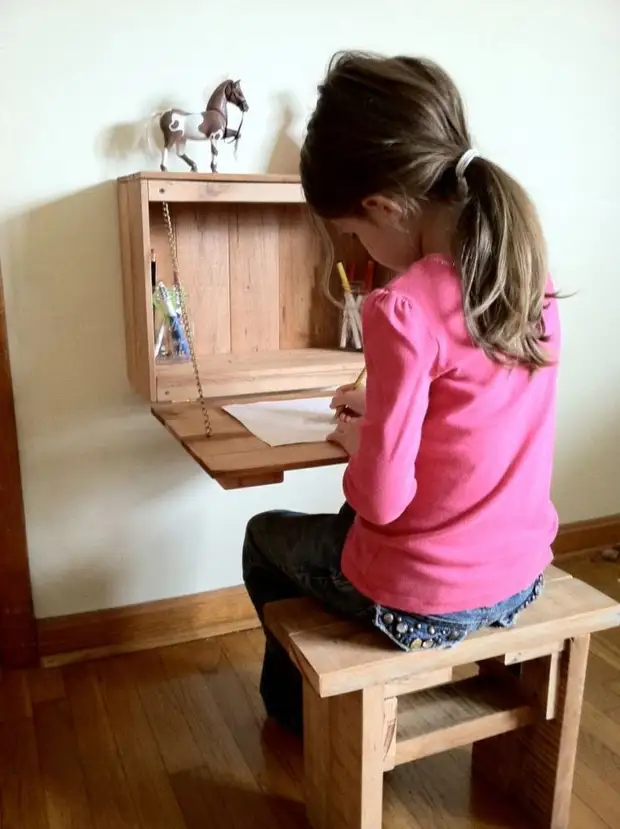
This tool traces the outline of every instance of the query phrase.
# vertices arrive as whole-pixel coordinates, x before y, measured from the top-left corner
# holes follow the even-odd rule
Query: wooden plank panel
[[[334,725],[330,720],[330,700],[321,699],[312,689],[305,685],[303,695],[304,747],[304,792],[307,805],[307,813],[311,826],[317,829],[326,829],[328,816],[328,793],[331,782],[330,744],[331,740],[331,729]]]
[[[505,654],[503,661],[505,665],[511,665],[518,664],[529,661],[536,660],[540,657],[560,654],[564,648],[564,640],[547,643],[535,646],[526,650],[522,650]]]
[[[328,793],[327,814],[332,825],[346,829],[376,829],[381,825],[383,808],[384,716],[384,690],[381,685],[352,694],[340,696],[329,700],[329,722],[330,754],[326,780]]]
[[[207,207],[197,208],[193,205],[180,205],[173,210],[174,224],[177,241],[180,279],[186,293],[189,317],[192,324],[196,352],[199,356],[231,352],[231,326],[229,248],[229,224],[233,211],[225,207]]]
[[[129,379],[135,391],[149,401],[155,398],[155,375],[153,353],[153,319],[151,294],[149,217],[147,185],[138,180],[118,184],[119,224],[123,286],[127,369]]]
[[[326,316],[330,317],[327,300],[320,294],[319,275],[321,264],[321,243],[305,209],[293,205],[280,211],[279,256],[280,293],[279,301],[280,315],[280,349],[308,348],[312,346],[333,347],[337,345],[334,330],[331,338],[323,336]],[[331,316],[339,316],[335,310]]]
[[[265,619],[268,627],[285,649],[291,650],[291,636],[296,633],[329,627],[329,634],[335,636],[339,630],[345,636],[361,629],[353,623],[340,620],[312,598],[297,598],[270,603],[265,607]],[[416,691],[443,684],[451,680],[454,672],[451,665],[426,674],[416,673],[412,676],[405,676],[385,685],[386,698]],[[545,571],[545,580],[548,584],[573,578],[551,564]],[[463,672],[462,668],[460,678],[468,678]]]
[[[476,677],[440,687],[428,689],[399,699],[395,761],[397,765],[462,746],[520,728],[535,721],[539,714],[536,708],[515,691],[512,685],[495,677]]]
[[[178,182],[229,183],[249,183],[260,184],[287,183],[300,184],[300,174],[260,173],[227,173],[163,171],[155,170],[147,170],[133,173],[120,177],[118,181],[129,181],[133,180],[150,181],[157,183],[164,183],[169,180]]]
[[[620,622],[620,605],[599,591],[575,579],[551,583],[539,600],[524,611],[515,627],[504,630],[486,629],[476,633],[454,649],[404,653],[396,651],[378,632],[365,630],[358,625],[338,626],[337,647],[330,627],[292,635],[293,646],[298,655],[298,663],[313,686],[324,696],[349,692],[367,685],[395,680],[410,675],[426,673],[443,667],[469,664],[509,652],[533,647],[546,638],[554,639],[559,635],[569,638],[593,631],[616,627]]]
[[[207,473],[232,489],[235,482],[254,479],[258,484],[281,479],[281,474],[285,471],[346,463],[346,453],[336,445],[325,441],[276,447],[271,447],[259,440],[237,421],[221,409],[209,409],[213,432],[210,438],[206,438],[201,414],[197,405],[178,405],[171,407],[153,407],[153,413]]]
[[[450,666],[421,676],[408,677],[385,684],[385,693],[386,699],[424,690],[428,688],[433,688],[451,682],[453,678],[453,670]]]
[[[263,351],[277,351],[279,347],[279,222],[278,210],[267,208],[258,210],[252,206],[245,207],[241,205],[230,214],[230,286],[231,340],[233,353],[240,355]]]
[[[205,397],[212,400],[243,395],[268,395],[306,390],[329,389],[354,380],[363,366],[363,356],[357,353],[323,349],[293,349],[240,355],[224,354],[212,355],[198,354],[199,371]],[[175,362],[159,363],[157,369],[157,400],[163,402],[196,401],[197,389],[191,363]]]
[[[550,565],[545,571],[544,575],[546,583],[563,580],[567,579],[572,578],[571,574],[554,565]]]
[[[290,636],[298,632],[311,630],[333,624],[336,620],[335,616],[324,608],[320,603],[310,598],[306,597],[298,599],[287,599],[270,603],[265,606],[265,618],[268,628],[274,635],[285,649],[288,649]]]
[[[214,455],[209,447],[205,445],[205,438],[187,442],[187,448],[199,463],[204,464],[215,478],[232,474],[258,475],[260,473],[270,474],[276,471],[286,471],[344,463],[347,461],[347,456],[341,448],[332,443],[322,442],[273,447],[263,444],[250,451],[249,442],[242,452],[228,452]]]
[[[275,181],[203,180],[180,180],[167,175],[165,180],[147,181],[148,195],[151,202],[165,201],[172,202],[200,202],[270,204],[279,203],[303,203],[304,199],[300,184],[294,181]]]
[[[395,697],[388,697],[387,685],[384,688],[384,743],[383,747],[384,759],[383,767],[385,772],[391,770],[396,766],[396,746],[398,706],[398,699]]]

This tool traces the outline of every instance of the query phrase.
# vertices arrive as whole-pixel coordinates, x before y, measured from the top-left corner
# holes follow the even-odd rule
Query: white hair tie
[[[457,179],[462,179],[470,163],[476,158],[480,156],[479,152],[475,149],[470,148],[464,152],[456,164],[455,172]]]

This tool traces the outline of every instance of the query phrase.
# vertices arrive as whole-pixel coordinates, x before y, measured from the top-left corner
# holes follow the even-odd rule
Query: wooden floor
[[[306,826],[302,798],[303,763],[299,745],[265,721],[258,692],[262,639],[260,632],[254,631],[209,641],[45,671],[5,674],[0,685],[0,780],[2,829],[259,829],[286,829]],[[617,829],[620,825],[620,630],[595,637],[590,664],[575,785],[572,829]],[[507,807],[482,787],[471,787],[468,751],[462,750],[398,768],[387,776],[384,829],[527,829]],[[620,564],[595,561],[562,566],[620,600]]]

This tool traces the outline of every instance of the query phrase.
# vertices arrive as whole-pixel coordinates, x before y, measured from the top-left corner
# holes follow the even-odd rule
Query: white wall
[[[3,0],[0,10],[0,159],[0,235],[22,456],[32,574],[37,614],[44,616],[119,605],[240,583],[240,548],[245,520],[254,512],[278,506],[308,510],[335,509],[340,503],[340,468],[288,475],[284,486],[226,493],[204,475],[151,417],[126,383],[114,178],[141,169],[156,169],[158,161],[139,148],[140,122],[153,111],[172,104],[199,110],[206,94],[225,74],[241,77],[251,107],[237,165],[229,152],[222,155],[221,171],[289,171],[295,162],[290,140],[298,140],[330,53],[344,46],[427,54],[452,70],[466,95],[479,148],[517,174],[534,194],[545,221],[555,278],[563,290],[580,292],[563,305],[565,336],[555,494],[563,522],[620,511],[620,260],[615,243],[620,227],[620,4],[617,0],[405,1],[314,0],[307,4],[270,0],[237,0],[229,4],[195,0],[83,3],[78,0]],[[204,170],[206,155],[194,146]],[[286,128],[286,106],[294,111]]]

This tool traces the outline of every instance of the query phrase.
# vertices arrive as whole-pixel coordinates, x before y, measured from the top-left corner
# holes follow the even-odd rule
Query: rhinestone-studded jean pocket
[[[397,646],[406,651],[424,649],[453,647],[463,641],[469,634],[486,627],[497,627],[504,628],[513,626],[521,612],[538,599],[544,589],[544,577],[541,573],[531,586],[494,606],[442,616],[426,617],[394,610],[380,605],[373,605],[372,623],[393,641]]]
[[[543,592],[545,585],[544,574],[540,574],[535,581],[531,588],[520,596],[521,600],[516,605],[513,601],[512,605],[504,610],[501,604],[497,607],[503,610],[499,616],[491,622],[491,627],[509,628],[515,625],[521,613],[537,600]]]
[[[440,649],[451,648],[463,641],[471,630],[468,626],[450,622],[444,623],[432,621],[423,617],[393,611],[380,605],[375,605],[373,624],[393,641],[401,649],[408,652],[417,650]]]

